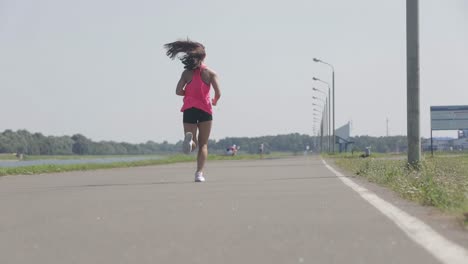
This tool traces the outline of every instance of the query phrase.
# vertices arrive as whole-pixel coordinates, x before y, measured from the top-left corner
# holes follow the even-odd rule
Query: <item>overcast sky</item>
[[[333,64],[336,71],[336,128],[352,120],[352,135],[382,136],[386,134],[386,119],[389,118],[390,135],[406,135],[406,79],[405,0],[305,0],[301,1],[241,0],[232,1],[216,0],[141,0],[127,1],[105,0],[23,0],[0,0],[0,131],[22,129],[54,136],[81,133],[94,140],[111,140],[132,142],[163,141],[176,142],[182,138],[182,98],[175,95],[175,87],[183,68],[179,61],[172,61],[164,54],[163,44],[187,37],[203,43],[207,50],[206,64],[220,75],[222,98],[215,110],[212,137],[216,139],[227,137],[273,135],[295,132],[312,134],[312,87],[326,88],[312,81],[312,76],[331,81],[330,68],[312,61],[315,56]],[[421,104],[421,134],[426,137],[430,134],[430,105],[468,105],[468,0],[422,0],[420,4]]]

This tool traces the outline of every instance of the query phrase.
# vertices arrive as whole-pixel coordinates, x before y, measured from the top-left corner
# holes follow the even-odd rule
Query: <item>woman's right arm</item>
[[[176,95],[183,96],[185,95],[185,91],[184,88],[187,82],[186,79],[186,71],[184,71],[181,76],[180,79],[177,84],[176,89]]]

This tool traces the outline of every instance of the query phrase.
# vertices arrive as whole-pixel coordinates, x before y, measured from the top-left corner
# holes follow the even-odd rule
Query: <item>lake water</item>
[[[0,167],[20,167],[40,165],[60,165],[83,164],[103,164],[121,162],[129,162],[145,160],[156,160],[164,158],[163,156],[154,156],[148,157],[141,156],[143,157],[129,157],[101,158],[79,159],[70,159],[62,160],[58,159],[54,160],[55,159],[37,160],[24,161],[8,160],[0,160]]]

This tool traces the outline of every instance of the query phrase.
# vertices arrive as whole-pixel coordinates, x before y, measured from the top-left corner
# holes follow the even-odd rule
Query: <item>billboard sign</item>
[[[347,140],[350,138],[350,123],[347,123],[347,124],[335,130],[335,135],[342,139]]]
[[[468,105],[464,106],[431,106],[430,111],[431,109],[431,130],[463,130],[468,129]]]

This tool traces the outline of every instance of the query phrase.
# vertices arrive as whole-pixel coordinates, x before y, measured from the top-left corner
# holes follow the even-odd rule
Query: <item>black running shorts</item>
[[[184,110],[183,115],[183,123],[197,124],[203,122],[208,121],[212,121],[212,115],[202,110],[193,107],[188,109]]]

